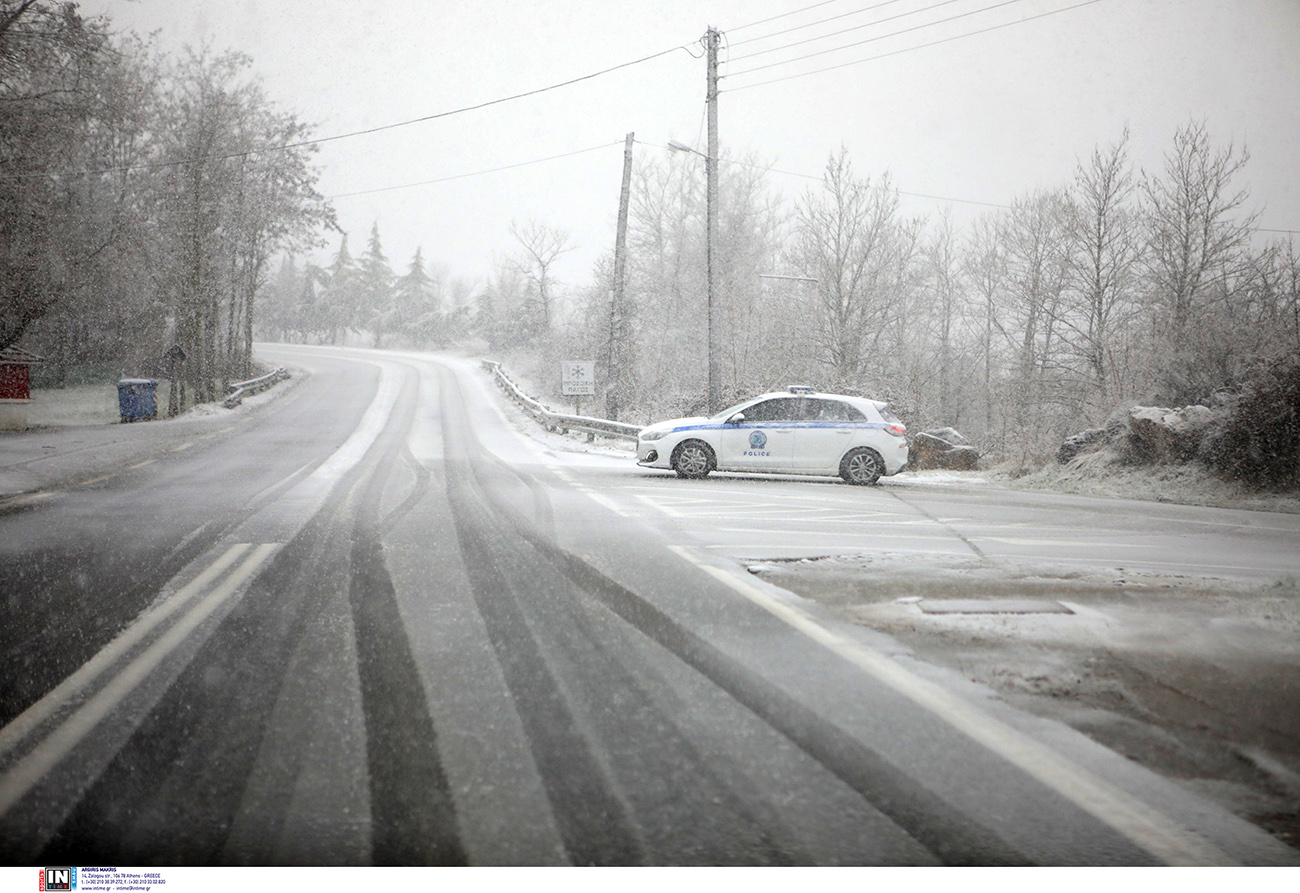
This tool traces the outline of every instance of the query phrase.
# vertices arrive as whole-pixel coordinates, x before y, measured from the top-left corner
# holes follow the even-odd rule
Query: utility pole
[[[708,413],[720,410],[719,335],[715,256],[717,237],[718,197],[718,50],[721,34],[711,26],[706,33],[707,61],[707,87],[706,91],[708,138],[706,162],[707,194],[707,225],[706,234],[707,276]]]
[[[611,306],[608,381],[606,392],[606,417],[611,420],[617,420],[621,404],[621,370],[627,360],[625,298],[627,224],[629,211],[634,135],[631,131],[625,138],[624,160],[616,235]]]

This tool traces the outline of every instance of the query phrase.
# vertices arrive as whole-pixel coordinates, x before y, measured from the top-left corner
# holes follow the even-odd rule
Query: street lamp
[[[716,322],[716,311],[714,245],[716,240],[718,179],[717,175],[718,161],[715,155],[702,153],[691,147],[674,140],[669,140],[667,145],[670,150],[695,154],[704,158],[706,163],[706,269],[707,291],[707,345],[708,349],[707,368],[708,373],[707,404],[710,413],[719,409],[720,400],[719,373],[719,360],[720,350],[716,340],[719,328]],[[717,140],[710,140],[711,153]]]

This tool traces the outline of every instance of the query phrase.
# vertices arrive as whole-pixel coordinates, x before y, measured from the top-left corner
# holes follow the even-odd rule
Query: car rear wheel
[[[869,448],[857,448],[846,454],[840,465],[840,475],[846,482],[856,485],[868,485],[873,484],[883,475],[885,468],[883,460],[877,452]]]
[[[696,479],[706,477],[716,466],[716,460],[713,450],[706,443],[696,440],[689,440],[680,444],[673,452],[670,464],[679,477]]]

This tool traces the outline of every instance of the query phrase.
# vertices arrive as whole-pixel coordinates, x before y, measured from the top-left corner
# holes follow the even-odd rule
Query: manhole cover
[[[970,599],[940,600],[924,599],[918,605],[923,613],[932,614],[1073,614],[1070,609],[1055,601],[1031,599]]]

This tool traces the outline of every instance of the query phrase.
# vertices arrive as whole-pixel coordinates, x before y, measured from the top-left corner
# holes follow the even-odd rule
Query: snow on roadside
[[[1017,475],[1004,465],[978,471],[927,470],[907,471],[883,482],[892,485],[935,487],[997,487],[1015,490],[1055,492],[1075,495],[1227,508],[1300,514],[1300,494],[1257,494],[1221,480],[1193,465],[1161,466],[1142,468],[1092,467],[1085,469],[1049,464],[1029,475]],[[598,437],[591,443],[583,432],[549,432],[502,394],[493,381],[491,386],[518,431],[554,450],[626,458],[636,450],[634,442]],[[492,377],[483,373],[485,381]]]
[[[984,485],[989,483],[988,479],[982,473],[944,470],[934,470],[907,471],[890,480],[902,483],[936,486],[958,484]]]
[[[498,404],[517,431],[552,450],[613,457],[623,459],[633,458],[635,454],[635,441],[611,438],[596,435],[590,442],[585,432],[573,431],[567,434],[548,431],[531,416],[526,413],[499,388],[494,377],[476,365],[477,372],[481,377],[485,385],[498,399]],[[507,372],[523,389],[524,384],[515,379],[513,372]],[[558,413],[564,411],[553,407]]]
[[[28,408],[28,425],[34,428],[105,424],[118,423],[120,418],[117,387],[113,382],[60,388],[32,389],[32,402]]]
[[[200,440],[223,435],[230,423],[287,394],[301,378],[301,372],[294,372],[298,376],[244,400],[242,405],[228,410],[218,404],[203,404],[176,418],[120,424],[115,385],[95,386],[37,393],[57,394],[44,402],[43,422],[25,430],[0,433],[0,506],[16,498],[27,499],[31,494],[60,489],[122,468],[140,460]],[[104,397],[111,398],[111,410],[103,410]]]
[[[1088,496],[1108,497],[1201,506],[1290,513],[1300,513],[1300,494],[1292,493],[1271,494],[1254,492],[1216,477],[1197,465],[1189,464],[1124,467],[1102,462],[1076,462],[1063,466],[1052,462],[1029,474],[1018,477],[1005,467],[990,469],[986,474],[991,482],[1014,489],[1046,491]]]
[[[988,688],[1019,709],[1056,720],[1214,800],[1295,847],[1300,838],[1300,690],[1300,584],[1290,576],[1265,584],[1099,569],[1082,570],[1015,561],[883,553],[811,560],[754,562],[748,569],[760,579],[822,604],[846,620],[893,637],[917,659],[953,670]],[[922,604],[953,599],[1009,599],[1054,600],[1074,613],[926,613]]]
[[[120,413],[118,391],[115,382],[61,388],[45,388],[32,390],[33,401],[28,408],[28,428],[35,429],[120,424]],[[196,419],[214,417],[227,417],[234,413],[245,412],[278,398],[287,388],[277,386],[243,399],[242,405],[228,410],[219,403],[206,403],[193,406],[178,418],[182,419]],[[169,382],[160,381],[156,390],[159,417],[157,421],[164,421],[168,404]]]

